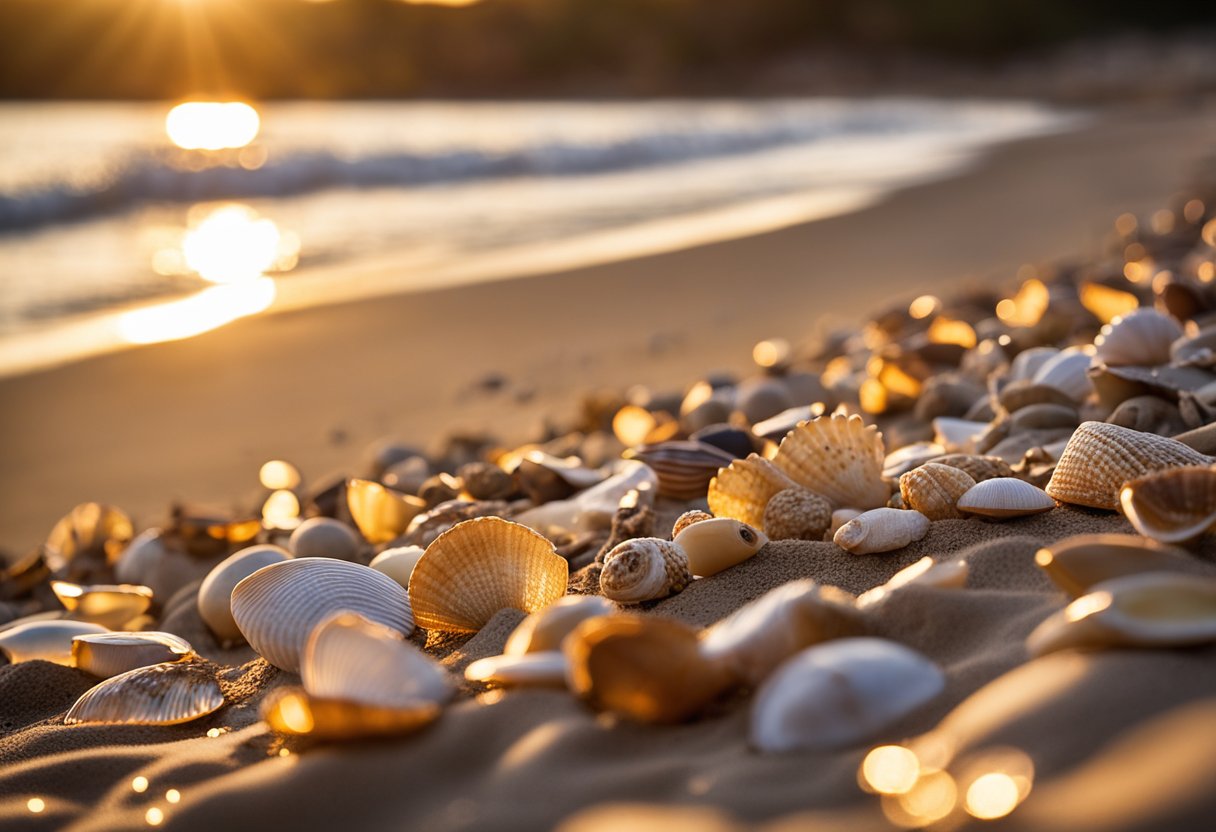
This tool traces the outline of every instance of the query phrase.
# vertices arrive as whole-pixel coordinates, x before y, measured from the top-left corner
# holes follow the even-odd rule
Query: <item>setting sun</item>
[[[165,128],[171,142],[184,149],[214,151],[244,147],[255,139],[260,129],[260,119],[255,109],[250,105],[240,102],[186,102],[173,107],[166,117]]]

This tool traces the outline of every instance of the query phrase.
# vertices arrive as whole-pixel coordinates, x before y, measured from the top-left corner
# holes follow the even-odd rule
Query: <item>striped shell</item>
[[[417,731],[433,722],[441,713],[441,706],[424,701],[408,707],[375,707],[343,700],[335,700],[312,697],[300,688],[286,688],[273,692],[265,701],[261,710],[263,718],[275,733],[287,736],[299,737],[318,742],[346,741],[378,737],[403,735]]]
[[[0,651],[7,655],[11,664],[33,660],[41,660],[68,666],[72,664],[72,643],[75,636],[107,633],[107,628],[93,623],[65,620],[43,620],[19,624],[0,631]]]
[[[1145,366],[1154,366],[1168,363],[1171,358],[1171,345],[1184,334],[1182,328],[1174,318],[1151,307],[1142,307],[1115,318],[1103,327],[1094,342],[1098,359],[1110,366],[1132,365]]]
[[[638,447],[626,454],[641,461],[654,470],[658,478],[658,493],[663,496],[679,500],[695,500],[705,497],[710,482],[720,468],[730,465],[734,460],[734,456],[712,445],[696,441],[670,441]]]
[[[931,520],[951,519],[961,517],[955,506],[959,498],[976,484],[974,479],[961,469],[935,463],[926,463],[902,475],[899,479],[899,489],[905,506],[923,514]]]
[[[1084,423],[1074,432],[1058,462],[1045,491],[1052,497],[1063,502],[1111,510],[1119,507],[1119,493],[1124,483],[1155,471],[1184,466],[1209,465],[1212,459],[1175,440],[1099,422],[1088,421]]]
[[[1182,572],[1195,571],[1198,562],[1183,550],[1130,534],[1093,534],[1068,537],[1037,551],[1035,558],[1036,563],[1056,585],[1073,597],[1084,595],[1095,585],[1114,578],[1149,572]]]
[[[1209,531],[1216,522],[1216,470],[1205,467],[1182,467],[1154,473],[1127,482],[1120,491],[1120,502],[1124,513],[1137,531],[1144,536],[1166,543],[1181,543],[1198,537]]]
[[[291,555],[280,547],[269,545],[257,545],[240,550],[219,563],[207,575],[200,586],[197,597],[197,605],[200,616],[209,629],[221,643],[238,643],[244,639],[233,616],[231,602],[232,591],[239,582],[263,567],[290,559]]]
[[[688,569],[692,574],[704,577],[711,576],[753,557],[768,541],[767,536],[745,523],[729,518],[715,518],[691,526],[681,531],[672,543],[683,552]]]
[[[841,526],[833,537],[833,543],[854,554],[867,554],[887,552],[902,548],[922,538],[928,533],[931,523],[926,516],[917,511],[896,509],[883,507],[864,512]]]
[[[365,566],[327,558],[302,558],[287,560],[265,566],[239,582],[231,593],[231,610],[238,628],[255,651],[273,665],[289,672],[298,672],[302,655],[310,633],[318,623],[339,611],[352,611],[407,635],[415,629],[406,592],[390,578]]]
[[[84,693],[69,710],[64,720],[65,724],[94,723],[157,725],[170,725],[184,723],[212,713],[225,703],[212,665],[202,661],[179,661],[138,668],[107,679]]]
[[[183,639],[170,633],[154,632],[117,632],[83,635],[74,637],[71,650],[73,666],[98,677],[107,678],[144,666],[182,660],[193,655],[193,647]]]
[[[528,615],[509,636],[503,649],[504,655],[519,656],[529,653],[559,650],[563,639],[587,618],[612,614],[617,609],[601,596],[589,595],[570,595],[559,599],[543,609]]]
[[[946,454],[925,461],[948,466],[964,471],[977,483],[993,478],[1014,476],[1014,472],[1009,463],[999,457],[970,454]]]
[[[831,522],[831,505],[827,500],[805,489],[795,488],[782,491],[772,497],[766,506],[763,519],[764,532],[771,539],[796,539],[820,541]]]
[[[707,495],[710,511],[717,517],[730,517],[758,528],[762,526],[765,507],[770,499],[779,492],[798,485],[773,463],[753,453],[745,459],[734,461],[724,468],[711,480]]]
[[[1006,519],[1032,515],[1050,511],[1056,504],[1053,498],[1040,488],[1019,479],[1005,477],[986,480],[973,486],[959,498],[956,507],[961,513],[978,515],[998,519]]]
[[[459,523],[433,541],[413,570],[409,586],[410,602],[418,623],[427,629],[470,632],[478,630],[500,610],[512,607],[529,613],[543,608],[565,595],[568,576],[568,562],[560,557],[549,540],[528,527],[496,517],[482,517]]]
[[[654,538],[636,538],[622,542],[606,554],[600,577],[600,588],[603,596],[620,603],[630,604],[662,598],[682,590],[692,580],[688,557],[678,543]],[[702,523],[690,527],[684,534],[696,528]]]
[[[365,539],[374,544],[389,542],[405,532],[413,518],[424,511],[427,507],[425,501],[420,498],[400,492],[373,481],[353,478],[346,482],[346,503],[351,517]]]
[[[65,581],[51,581],[51,589],[68,612],[65,617],[72,620],[85,621],[109,628],[120,627],[146,612],[150,607],[153,599],[152,590],[145,586],[124,584],[114,585],[81,585]]]
[[[859,415],[832,414],[800,424],[783,439],[773,462],[794,482],[825,498],[836,507],[845,506],[867,509],[885,505],[891,494],[891,485],[881,477],[885,455],[882,436],[873,425],[866,426]]]

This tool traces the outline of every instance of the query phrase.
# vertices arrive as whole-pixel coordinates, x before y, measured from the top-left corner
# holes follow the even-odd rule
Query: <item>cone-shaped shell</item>
[[[503,650],[504,654],[511,656],[520,656],[528,653],[560,650],[562,640],[583,621],[589,618],[616,613],[616,607],[603,597],[594,595],[584,596],[571,595],[563,597],[543,609],[528,615],[509,636]]]
[[[935,457],[926,461],[959,469],[967,473],[977,483],[994,478],[1015,476],[1011,466],[1004,460],[999,457],[973,454],[948,454]]]
[[[730,518],[714,518],[691,526],[681,531],[672,542],[685,553],[687,566],[693,575],[705,577],[714,575],[754,556],[768,541],[768,537],[746,523]]]
[[[1089,593],[1073,601],[1064,609],[1042,622],[1027,638],[1027,648],[1032,655],[1039,656],[1065,648],[1144,647],[1167,647],[1216,642],[1216,579],[1165,572],[1153,572],[1119,577],[1094,585]]]
[[[761,687],[752,706],[750,732],[751,745],[765,752],[837,749],[873,741],[906,716],[938,696],[946,686],[943,672],[924,656],[895,642],[873,638],[848,638],[805,649],[780,667]]]
[[[141,667],[162,663],[179,661],[193,655],[193,647],[183,639],[170,633],[148,631],[144,632],[116,632],[75,636],[72,645],[72,664],[79,669],[98,677],[107,678]]]
[[[658,478],[658,494],[678,500],[695,500],[705,496],[710,482],[720,468],[730,465],[735,459],[733,455],[714,446],[702,442],[690,441],[671,441],[642,446],[627,452],[627,457],[639,459],[654,470]]]
[[[1038,551],[1035,558],[1036,564],[1046,572],[1053,582],[1071,596],[1078,597],[1089,592],[1094,585],[1122,576],[1150,572],[1194,572],[1199,563],[1183,550],[1134,535],[1114,534],[1093,534],[1068,537]]]
[[[899,571],[883,585],[871,589],[858,596],[855,603],[858,609],[872,608],[886,602],[903,588],[911,586],[960,589],[965,586],[969,570],[967,562],[962,560],[935,562],[931,556],[926,557]]]
[[[839,528],[833,538],[833,542],[842,548],[855,554],[881,553],[900,549],[923,537],[928,533],[931,523],[925,515],[913,510],[903,510],[884,507],[867,511],[849,521]]]
[[[293,673],[299,671],[301,658],[310,633],[318,623],[339,611],[356,612],[371,620],[408,635],[415,628],[405,591],[387,576],[364,566],[326,558],[301,558],[272,563],[240,581],[231,593],[232,614],[241,633],[253,648],[271,664]]]
[[[603,568],[600,574],[600,590],[605,597],[623,604],[632,604],[666,597],[683,590],[692,579],[687,555],[678,543],[655,538],[635,538],[621,542],[605,555]]]
[[[1204,467],[1183,467],[1155,473],[1129,481],[1121,488],[1120,499],[1124,514],[1141,535],[1166,543],[1180,543],[1199,537],[1208,531],[1216,522],[1216,470]]]
[[[933,463],[926,463],[902,475],[899,480],[900,493],[906,506],[923,514],[931,520],[957,518],[961,516],[956,508],[957,500],[976,484],[975,480],[963,470],[954,467]]]
[[[262,707],[262,717],[276,733],[321,742],[347,741],[385,736],[395,736],[415,732],[436,720],[443,709],[435,703],[421,702],[402,708],[390,708],[370,706],[342,700],[330,700],[310,696],[301,688],[289,688],[272,693]]]
[[[721,470],[710,483],[707,494],[709,507],[714,516],[733,518],[758,528],[763,524],[764,511],[769,499],[781,491],[798,486],[773,463],[753,453],[743,460],[736,460]]]
[[[231,601],[232,591],[239,582],[263,567],[290,559],[291,555],[286,551],[274,545],[257,545],[242,549],[219,563],[207,574],[198,591],[197,604],[200,617],[215,636],[222,643],[240,642],[244,638],[232,614]]]
[[[827,499],[836,507],[845,506],[867,509],[885,505],[891,493],[891,486],[882,476],[885,453],[881,433],[872,425],[867,427],[859,415],[832,414],[800,424],[783,439],[773,462],[791,479],[805,488]]]
[[[795,539],[820,541],[831,522],[831,505],[827,500],[805,489],[797,488],[780,492],[768,501],[764,514],[764,532],[771,539]]]
[[[550,650],[519,655],[499,655],[472,662],[465,670],[465,677],[468,681],[506,687],[522,686],[533,687],[550,687],[565,688],[569,662],[561,651]]]
[[[301,662],[300,675],[305,690],[313,697],[348,701],[372,707],[396,708],[411,707],[420,702],[446,703],[455,693],[448,671],[395,631],[352,612],[337,612],[319,623],[309,636]]]
[[[685,512],[679,516],[673,524],[672,533],[672,538],[678,535],[681,531],[694,523],[706,520],[714,519],[712,514],[704,511],[694,509]]]
[[[152,602],[152,590],[145,586],[124,584],[114,585],[81,585],[65,581],[51,581],[52,590],[68,612],[67,618],[94,623],[109,628],[120,627],[148,610]]]
[[[72,663],[72,641],[78,635],[106,633],[108,628],[95,624],[81,621],[61,620],[42,620],[19,624],[0,631],[0,652],[5,653],[11,663],[35,660],[41,660],[68,666]]]
[[[961,513],[979,515],[996,519],[1006,519],[1032,515],[1052,510],[1056,504],[1053,498],[1040,488],[1021,480],[1007,477],[986,480],[971,487],[959,499],[956,506]]]
[[[381,572],[394,580],[404,588],[408,588],[410,578],[414,568],[425,552],[424,547],[413,545],[386,549],[381,552],[369,563],[369,567]]]
[[[459,523],[434,540],[414,568],[409,587],[411,605],[418,623],[428,629],[469,632],[479,630],[498,611],[510,607],[533,613],[565,595],[568,577],[568,562],[560,557],[549,540],[527,527],[496,517],[483,517]]]
[[[370,480],[351,479],[346,482],[346,501],[351,516],[362,535],[370,542],[376,544],[390,541],[404,533],[415,516],[423,512],[427,507],[425,501],[420,498],[400,492]]]
[[[1078,427],[1067,444],[1046,487],[1046,493],[1063,502],[1111,510],[1118,508],[1120,491],[1124,483],[1155,471],[1184,466],[1205,466],[1211,464],[1212,459],[1175,440],[1100,422],[1088,421]]]
[[[1132,365],[1153,366],[1169,363],[1171,356],[1171,345],[1184,334],[1181,326],[1174,318],[1151,307],[1142,307],[1113,319],[1103,327],[1094,342],[1098,359],[1110,366]]]
[[[184,723],[212,713],[223,705],[224,700],[212,665],[198,661],[178,661],[138,668],[107,679],[84,693],[69,710],[64,720],[67,725],[82,723],[108,723],[154,725],[170,725]]]

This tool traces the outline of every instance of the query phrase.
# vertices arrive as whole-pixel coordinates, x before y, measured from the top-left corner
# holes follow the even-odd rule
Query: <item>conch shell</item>
[[[605,555],[603,568],[600,574],[600,588],[604,596],[620,603],[631,604],[661,598],[680,591],[692,580],[688,556],[678,543],[655,538],[635,538],[620,543]],[[682,534],[687,534],[702,522],[685,530]]]

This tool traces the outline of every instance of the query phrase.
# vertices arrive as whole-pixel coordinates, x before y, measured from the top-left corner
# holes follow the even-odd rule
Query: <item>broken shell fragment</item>
[[[557,649],[518,655],[502,655],[490,657],[472,662],[465,670],[465,678],[469,681],[505,687],[566,687],[568,663],[563,653]]]
[[[730,518],[716,518],[695,524],[681,531],[674,542],[686,555],[688,567],[692,574],[704,577],[711,576],[751,558],[768,542],[768,537],[749,525]]]
[[[707,496],[710,511],[718,518],[733,518],[757,528],[762,526],[765,508],[769,500],[779,492],[798,485],[772,462],[753,453],[744,459],[734,461],[719,471],[709,484]]]
[[[900,549],[922,538],[928,533],[931,523],[929,519],[918,511],[893,509],[883,507],[864,512],[846,523],[834,534],[833,543],[854,554],[881,553]]]
[[[262,717],[275,732],[282,735],[300,737],[319,742],[347,741],[378,737],[403,735],[417,731],[435,721],[441,713],[441,706],[431,702],[420,702],[405,708],[372,706],[341,700],[331,700],[311,696],[300,688],[288,688],[271,693],[262,708]]]
[[[645,463],[655,471],[658,479],[658,494],[678,500],[693,500],[705,497],[709,484],[720,468],[730,465],[736,459],[733,455],[707,443],[690,441],[670,441],[641,446],[626,452],[626,458],[635,458]]]
[[[85,586],[65,581],[51,581],[52,590],[68,612],[65,618],[98,624],[108,629],[120,627],[147,611],[152,602],[152,590],[145,586],[124,584],[118,585],[95,585]]]
[[[65,724],[96,723],[156,725],[172,725],[187,722],[210,714],[225,704],[213,666],[202,661],[178,661],[137,668],[107,679],[84,693],[69,710],[64,719]]]
[[[346,524],[338,520],[326,517],[313,517],[302,522],[292,533],[288,541],[288,548],[294,557],[326,557],[355,562],[364,544],[356,532]]]
[[[617,608],[602,596],[590,595],[584,596],[572,595],[563,597],[542,609],[527,616],[509,636],[503,649],[504,655],[519,656],[531,653],[559,650],[565,637],[583,621],[592,617],[608,615],[615,613]]]
[[[996,519],[1007,519],[1037,514],[1049,511],[1055,507],[1055,500],[1043,490],[1027,482],[1013,478],[993,478],[972,486],[958,499],[957,509],[964,514],[973,514]]]
[[[713,515],[707,512],[693,509],[685,512],[679,516],[673,525],[672,532],[672,539],[691,524],[698,522],[713,519]]]
[[[1120,502],[1124,513],[1135,529],[1142,535],[1164,543],[1182,543],[1196,538],[1208,532],[1216,522],[1216,470],[1205,467],[1182,467],[1154,473],[1127,482],[1120,491]]]
[[[683,590],[692,580],[688,556],[678,543],[655,538],[634,538],[620,543],[605,555],[603,568],[600,574],[600,589],[604,596],[619,603],[632,604],[666,597]],[[713,521],[704,521],[685,530],[684,535],[699,526]]]
[[[831,506],[827,500],[805,489],[797,488],[779,492],[770,499],[764,511],[764,533],[771,539],[821,540],[831,521]]]
[[[856,607],[860,609],[874,608],[887,601],[905,587],[914,586],[940,588],[960,589],[965,586],[969,571],[967,561],[961,560],[935,562],[931,556],[927,556],[898,572],[884,584],[866,591],[856,598]]]
[[[1036,564],[1045,571],[1053,582],[1071,596],[1078,597],[1087,593],[1095,585],[1114,578],[1149,572],[1183,572],[1194,571],[1196,563],[1184,550],[1131,534],[1093,534],[1072,536],[1039,550],[1035,557]]]
[[[386,549],[380,553],[369,563],[369,567],[383,573],[393,579],[404,588],[408,588],[409,580],[415,566],[425,552],[424,547],[413,545]]]
[[[859,415],[833,414],[802,423],[788,433],[781,443],[773,462],[794,482],[823,497],[836,506],[851,506],[866,510],[885,505],[891,493],[890,483],[882,478],[885,455],[882,434],[872,425],[866,426]]]
[[[109,678],[140,667],[178,661],[192,656],[194,652],[190,644],[178,636],[163,632],[148,631],[144,632],[115,632],[75,636],[71,650],[73,666],[95,676]]]
[[[290,559],[291,555],[286,551],[274,545],[257,545],[240,550],[219,563],[206,576],[199,588],[197,599],[199,615],[212,633],[221,643],[239,643],[244,638],[232,614],[231,597],[233,590],[239,582],[263,567]]]
[[[906,506],[921,513],[931,520],[958,518],[960,514],[956,507],[957,500],[976,484],[974,479],[961,469],[936,463],[927,463],[902,475],[899,480],[900,493]]]
[[[18,624],[0,631],[0,652],[5,653],[12,664],[37,659],[71,667],[73,639],[78,636],[106,633],[108,628],[88,622],[67,620],[41,620]]]
[[[346,502],[351,517],[365,539],[374,544],[384,543],[392,540],[404,533],[414,517],[426,510],[427,504],[423,499],[391,489],[375,481],[352,478],[346,482]]]

